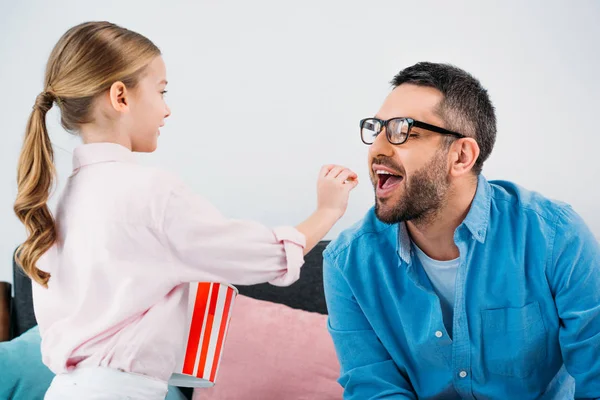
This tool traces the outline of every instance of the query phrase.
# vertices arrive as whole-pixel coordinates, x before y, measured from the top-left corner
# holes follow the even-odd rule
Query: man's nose
[[[374,142],[370,145],[369,152],[371,157],[376,157],[380,155],[389,157],[393,156],[394,152],[394,146],[388,140],[386,134],[386,128],[384,127],[380,133],[376,136]]]

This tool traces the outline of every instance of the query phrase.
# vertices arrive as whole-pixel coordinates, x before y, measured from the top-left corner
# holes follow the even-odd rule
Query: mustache
[[[390,158],[386,157],[374,157],[371,163],[371,165],[376,164],[387,167],[399,173],[404,176],[406,175],[403,167]]]

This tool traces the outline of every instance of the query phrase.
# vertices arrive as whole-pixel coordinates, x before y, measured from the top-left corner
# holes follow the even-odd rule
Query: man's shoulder
[[[571,206],[567,203],[549,198],[535,191],[527,189],[515,183],[502,180],[489,181],[492,189],[492,201],[495,208],[501,212],[505,217],[517,216],[528,219],[534,217],[545,223],[554,225],[559,218],[566,218],[573,213]]]
[[[339,236],[330,242],[323,254],[325,258],[333,259],[338,257],[343,254],[348,254],[359,249],[363,249],[373,247],[364,245],[371,243],[373,244],[382,239],[381,235],[384,231],[393,230],[395,226],[381,222],[376,216],[374,207],[372,207],[363,218],[347,229],[341,232]]]

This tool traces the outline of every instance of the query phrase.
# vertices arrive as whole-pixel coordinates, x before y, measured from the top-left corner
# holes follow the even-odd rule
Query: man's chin
[[[390,207],[390,203],[389,199],[382,200],[381,202],[378,198],[376,201],[375,210],[376,217],[382,222],[388,224],[394,224],[400,222],[397,217],[396,213],[393,207]]]

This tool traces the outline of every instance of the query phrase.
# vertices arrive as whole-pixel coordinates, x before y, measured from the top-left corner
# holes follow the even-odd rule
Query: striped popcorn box
[[[186,346],[178,366],[169,381],[170,385],[185,387],[210,387],[214,386],[222,354],[223,347],[226,336],[235,298],[239,292],[235,287],[226,284],[201,282],[190,284],[188,315],[188,324]]]

